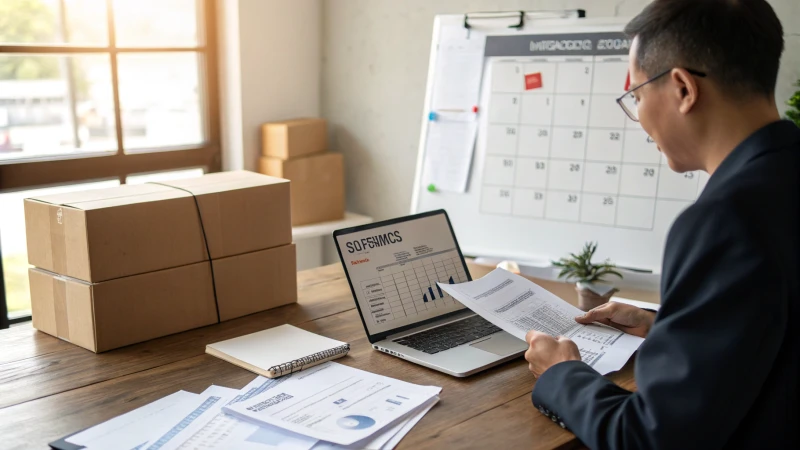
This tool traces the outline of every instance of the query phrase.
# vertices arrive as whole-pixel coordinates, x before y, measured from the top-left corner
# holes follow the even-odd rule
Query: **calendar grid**
[[[623,229],[652,230],[658,219],[657,205],[672,201],[691,204],[700,190],[698,177],[691,173],[682,176],[672,172],[658,153],[654,143],[636,123],[629,121],[614,101],[621,92],[627,73],[627,56],[602,57],[598,56],[565,57],[555,55],[551,57],[494,60],[490,63],[491,83],[488,116],[489,129],[479,209],[482,214],[510,217],[522,217],[562,223],[582,223]],[[527,86],[529,75],[537,82]]]
[[[555,108],[552,108],[551,114],[549,131],[550,137],[547,156],[547,160],[546,165],[550,166],[550,161],[552,161],[552,149],[553,143],[552,139],[553,131],[553,124],[555,120]],[[544,194],[543,205],[543,209],[542,207],[543,215],[547,211],[548,203],[548,196]],[[545,174],[545,192],[548,192],[549,188],[549,176],[547,171]],[[554,68],[554,80],[558,79],[558,74],[559,66],[556,64]],[[547,168],[549,171],[549,167]]]
[[[638,231],[652,231],[650,230],[645,230],[640,227],[620,225],[614,225],[616,226],[585,222],[591,225],[595,225],[602,226],[609,228],[613,228],[620,229]],[[548,222],[567,224],[575,224],[575,221],[554,219],[547,219]],[[492,213],[491,216],[504,217],[521,217],[510,213]],[[665,202],[674,202],[683,204],[687,202],[683,201],[685,200],[661,199]]]
[[[623,142],[625,142],[627,130],[627,124],[630,119],[626,116],[623,120],[623,127],[620,132],[620,136]],[[614,211],[614,224],[616,225],[618,222],[619,207],[618,204]],[[621,188],[621,177],[616,180],[616,192],[619,193]],[[620,165],[624,159],[621,154]],[[623,150],[624,153],[624,147]]]
[[[514,169],[512,172],[512,186],[516,185],[516,180],[518,169],[516,162],[518,160],[514,160]],[[519,100],[520,106],[517,112],[517,123],[521,123],[521,118],[522,110],[521,105],[523,102],[523,98],[520,94]],[[516,144],[514,150],[514,155],[517,159],[519,156],[519,139],[517,139]],[[515,71],[519,72],[519,66],[515,66]],[[512,207],[512,214],[513,212],[513,205]]]
[[[653,197],[642,195],[626,195],[623,197],[634,198],[649,199]],[[678,198],[660,197],[659,200],[684,201],[686,199]],[[556,189],[552,189],[549,191],[562,193],[575,192],[571,190]],[[506,188],[510,186],[506,185],[497,185],[485,184],[484,187],[489,187]]]
[[[590,121],[588,118],[585,133],[586,138],[584,144],[583,157],[583,169],[581,183],[581,192],[583,195],[586,178],[586,167],[589,141],[588,136],[590,132]],[[593,66],[591,72],[590,88],[594,83],[595,72],[594,62],[595,62],[593,57]],[[592,107],[593,97],[590,92],[588,102],[588,109],[591,113]],[[585,209],[580,207],[579,212],[579,222],[583,222],[583,216]],[[580,201],[585,201],[585,199],[581,197]]]
[[[663,167],[659,162],[658,171],[658,176],[656,184],[655,194],[655,198],[659,198],[659,188],[661,184],[660,182],[661,176],[663,172]],[[654,224],[656,219],[656,213],[655,208],[653,208],[651,225],[652,224]]]

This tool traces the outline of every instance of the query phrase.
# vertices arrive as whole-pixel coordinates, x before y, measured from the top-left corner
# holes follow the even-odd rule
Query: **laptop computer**
[[[517,357],[527,349],[527,344],[505,332],[471,311],[443,291],[437,283],[456,284],[472,280],[446,212],[439,210],[396,219],[335,231],[333,237],[368,338],[374,349],[458,377],[467,376]]]

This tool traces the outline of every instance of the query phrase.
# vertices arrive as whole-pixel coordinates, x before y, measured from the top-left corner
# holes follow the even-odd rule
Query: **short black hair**
[[[704,72],[728,94],[758,94],[770,97],[774,96],[781,56],[784,49],[783,28],[772,7],[764,0],[654,0],[626,26],[625,33],[632,38],[638,38],[638,48],[636,56],[639,68],[649,76],[677,67],[696,70]]]

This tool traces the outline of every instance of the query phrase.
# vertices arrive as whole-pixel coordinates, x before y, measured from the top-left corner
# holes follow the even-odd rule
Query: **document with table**
[[[223,406],[235,404],[252,398],[274,387],[285,379],[269,379],[259,376],[239,391],[235,391],[235,397],[227,398],[227,402],[218,404],[211,414],[207,414],[200,420],[195,421],[194,426],[185,428],[173,439],[177,445],[168,447],[183,450],[199,448],[238,448],[254,450],[279,448],[289,450],[309,450],[317,444],[318,440],[294,433],[275,427],[263,427],[229,416],[222,411]]]
[[[644,340],[607,326],[598,324],[582,325],[575,322],[574,318],[585,313],[529,280],[502,269],[497,269],[480,279],[466,283],[452,285],[439,283],[440,287],[457,300],[473,311],[492,323],[516,337],[523,340],[529,330],[536,330],[555,337],[564,336],[573,340],[579,348],[582,360],[603,375],[621,369]]]

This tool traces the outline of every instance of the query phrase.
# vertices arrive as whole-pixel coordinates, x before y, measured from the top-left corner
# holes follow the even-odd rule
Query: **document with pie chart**
[[[364,440],[413,415],[436,399],[442,388],[433,386],[421,386],[374,374],[332,362],[290,375],[285,381],[268,391],[247,401],[225,406],[224,411],[252,422],[276,426],[306,436],[341,445],[350,445]]]

